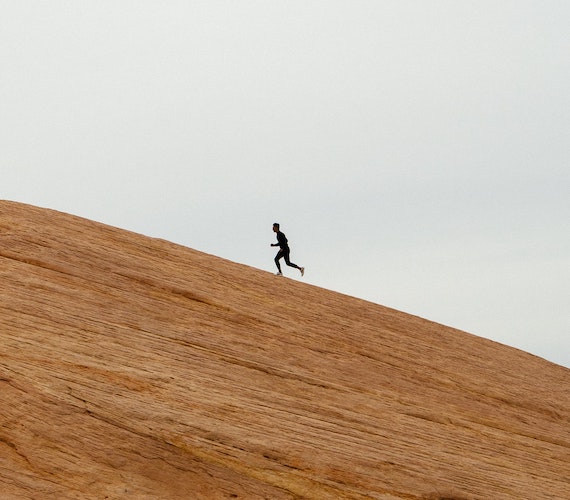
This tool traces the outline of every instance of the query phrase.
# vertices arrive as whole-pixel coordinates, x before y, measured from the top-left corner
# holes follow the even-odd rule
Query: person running
[[[272,247],[279,246],[280,248],[274,260],[278,270],[277,276],[282,276],[281,266],[279,262],[281,258],[284,258],[286,264],[291,267],[298,269],[301,273],[301,276],[304,276],[304,272],[305,268],[290,262],[290,249],[288,245],[288,241],[284,233],[280,231],[280,227],[279,223],[273,223],[273,230],[277,236],[277,243],[270,244]]]

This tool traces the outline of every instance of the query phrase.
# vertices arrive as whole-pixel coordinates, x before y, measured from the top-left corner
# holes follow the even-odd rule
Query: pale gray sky
[[[566,0],[395,0],[297,1],[3,0],[0,4],[0,169],[0,197],[64,211],[155,237],[159,237],[274,273],[271,224],[280,222],[292,245],[292,260],[307,267],[305,282],[379,303],[510,345],[570,367],[570,91],[570,3]],[[286,276],[299,280],[296,270],[284,268]]]

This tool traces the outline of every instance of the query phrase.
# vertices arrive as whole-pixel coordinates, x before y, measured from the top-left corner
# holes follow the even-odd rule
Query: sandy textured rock
[[[570,371],[529,354],[407,314],[231,262],[176,245],[52,211],[0,201],[0,499],[292,499],[570,499]]]

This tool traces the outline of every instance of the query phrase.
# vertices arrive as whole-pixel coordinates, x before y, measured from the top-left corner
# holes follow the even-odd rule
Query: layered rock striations
[[[570,499],[570,371],[533,355],[398,311],[298,282],[163,241],[49,210],[0,201],[0,499],[353,499]]]

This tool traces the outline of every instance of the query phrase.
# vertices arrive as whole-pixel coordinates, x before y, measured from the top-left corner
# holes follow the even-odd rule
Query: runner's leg
[[[294,268],[301,269],[299,266],[291,262],[290,261],[290,250],[288,249],[284,251],[283,252],[283,256],[287,265]]]
[[[280,250],[279,251],[275,257],[275,259],[274,260],[276,265],[279,272],[281,272],[281,268],[279,260],[284,256],[283,252],[284,251]]]

